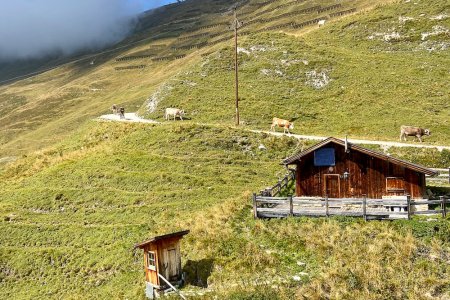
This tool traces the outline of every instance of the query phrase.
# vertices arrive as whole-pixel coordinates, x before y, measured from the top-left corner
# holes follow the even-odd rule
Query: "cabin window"
[[[405,186],[404,179],[401,177],[387,177],[386,180],[386,188],[387,192],[397,193],[400,192],[404,192],[405,190]]]
[[[315,151],[314,152],[314,166],[323,167],[321,166],[327,167],[331,166],[335,166],[335,149],[333,148],[322,148]]]
[[[154,251],[148,251],[147,256],[147,261],[148,269],[155,271],[156,271],[156,256]]]

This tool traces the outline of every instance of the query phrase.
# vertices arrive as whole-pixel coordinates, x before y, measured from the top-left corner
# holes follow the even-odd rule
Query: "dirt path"
[[[144,119],[140,117],[135,113],[125,113],[125,118],[120,118],[120,116],[115,114],[111,114],[103,115],[98,118],[99,120],[103,120],[119,122],[125,122],[140,123],[144,123],[159,124],[159,122],[153,120],[145,119]]]
[[[376,141],[372,140],[352,139],[348,139],[349,142],[356,144],[377,145],[388,148],[391,147],[405,147],[422,148],[437,149],[441,151],[445,149],[450,151],[450,146],[431,145],[427,145],[423,143],[408,143],[388,141]],[[152,120],[140,118],[136,113],[126,113],[124,119],[120,119],[119,115],[110,114],[101,116],[97,119],[104,120],[122,122],[145,123],[156,124],[162,124],[162,123]],[[280,132],[276,132],[257,130],[247,130],[255,133],[263,133],[275,136],[286,136],[293,137],[298,139],[311,140],[323,141],[328,137],[319,136],[307,135],[302,135],[294,134],[286,135]],[[210,124],[200,124],[203,125],[208,125],[215,126]]]
[[[437,149],[441,151],[445,149],[450,151],[450,146],[428,145],[421,143],[415,143],[415,144],[399,142],[385,141],[361,140],[363,139],[348,139],[349,143],[360,144],[364,144],[377,145],[387,147],[403,147],[424,148]],[[328,137],[318,136],[304,135],[300,135],[294,134],[286,135],[280,132],[276,132],[256,130],[250,130],[251,132],[260,133],[265,133],[270,135],[279,136],[286,136],[293,137],[299,139],[312,140],[316,140],[321,141],[326,139]]]

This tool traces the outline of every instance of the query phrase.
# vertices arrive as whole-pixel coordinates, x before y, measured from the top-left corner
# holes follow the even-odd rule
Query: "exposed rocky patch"
[[[152,112],[156,111],[159,102],[163,100],[170,92],[173,88],[172,86],[168,84],[164,84],[154,93],[147,99],[147,108],[148,112],[152,113]]]
[[[329,75],[328,76],[329,71],[327,70],[322,70],[320,71],[314,70],[305,73],[307,79],[305,83],[305,84],[310,86],[316,89],[321,89],[327,86],[331,81],[331,79]]]

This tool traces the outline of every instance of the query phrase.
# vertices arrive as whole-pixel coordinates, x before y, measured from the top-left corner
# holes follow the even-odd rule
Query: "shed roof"
[[[184,230],[186,231],[181,231],[173,233],[157,236],[154,237],[146,241],[139,244],[136,244],[134,248],[143,248],[147,245],[161,240],[168,239],[176,237],[182,237],[190,232],[189,230]]]
[[[422,173],[432,176],[438,175],[438,172],[435,171],[417,164],[412,163],[407,161],[392,157],[383,153],[375,151],[353,144],[347,143],[349,148],[349,149],[361,152],[366,154],[370,156],[376,157],[383,160],[388,161],[394,164],[400,165],[406,168]],[[337,144],[345,147],[345,141],[333,137],[329,137],[321,142],[303,151],[285,159],[282,164],[288,165],[292,164],[296,161],[316,150],[327,145],[331,143]]]

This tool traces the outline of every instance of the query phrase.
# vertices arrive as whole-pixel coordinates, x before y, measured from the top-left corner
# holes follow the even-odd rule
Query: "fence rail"
[[[447,209],[446,205],[450,202],[447,198],[442,196],[437,200],[412,200],[409,195],[406,198],[388,199],[349,198],[291,197],[276,197],[265,195],[259,195],[253,194],[253,209],[255,218],[278,218],[292,216],[315,216],[315,217],[344,216],[363,217],[365,220],[370,219],[410,219],[412,215],[439,214],[445,218],[447,213]],[[441,209],[429,210],[428,205],[439,205]],[[277,193],[280,182],[271,189]],[[428,206],[421,210],[416,206],[424,206]]]
[[[290,181],[294,181],[295,179],[295,170],[291,169],[290,168],[288,174],[284,175],[286,176],[280,180],[273,186],[260,191],[260,196],[264,198],[265,197],[271,197],[273,200],[275,196],[281,193],[282,190],[287,187]]]
[[[447,181],[450,185],[450,168],[446,169],[440,168],[431,168],[431,169],[440,173],[438,176],[431,177],[431,176],[426,175],[427,180],[434,181]],[[444,173],[447,172],[446,174]]]

